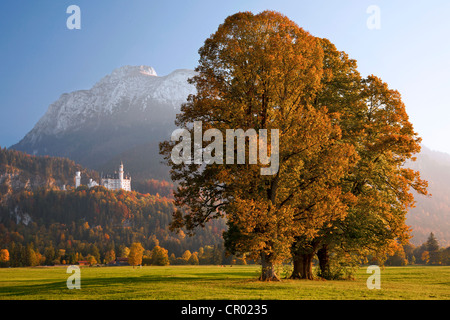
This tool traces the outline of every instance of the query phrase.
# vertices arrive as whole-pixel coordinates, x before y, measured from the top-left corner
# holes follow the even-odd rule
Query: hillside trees
[[[99,175],[94,171],[86,169],[71,160],[66,158],[43,156],[35,156],[14,150],[9,150],[0,147],[0,172],[19,174],[20,178],[24,182],[23,184],[28,189],[35,187],[43,187],[47,188],[58,187],[62,187],[62,185],[74,185],[74,178],[76,170],[82,172],[83,180],[87,181],[91,178],[98,181]],[[0,187],[0,193],[4,194],[8,191],[7,187],[12,187],[4,182]],[[31,180],[31,183],[24,183],[28,180]]]
[[[12,194],[9,199],[0,205],[0,249],[8,250],[10,257],[8,264],[13,267],[41,264],[50,265],[65,263],[76,263],[81,260],[86,260],[88,256],[94,257],[97,263],[112,262],[115,258],[129,256],[125,252],[125,248],[131,248],[132,242],[140,242],[145,248],[150,250],[159,245],[179,257],[187,249],[194,251],[203,246],[220,244],[222,231],[226,225],[220,221],[213,221],[194,238],[177,235],[171,232],[168,227],[174,207],[172,200],[148,194],[144,195],[136,192],[113,191],[100,187],[90,188],[82,187],[65,191],[42,188],[34,191],[25,190]]]

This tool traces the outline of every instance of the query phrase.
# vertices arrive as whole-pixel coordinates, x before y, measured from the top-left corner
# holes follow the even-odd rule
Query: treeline
[[[118,246],[108,245],[106,252],[102,252],[95,244],[90,244],[76,248],[76,250],[56,249],[51,245],[45,248],[42,254],[31,242],[25,246],[20,243],[16,244],[12,243],[10,247],[0,250],[0,267],[17,267],[40,266],[67,265],[86,264],[90,266],[115,264],[116,259],[124,259],[131,265],[142,265],[147,266],[154,265],[158,266],[175,265],[244,265],[255,262],[249,261],[242,257],[236,257],[226,254],[223,245],[205,246],[194,252],[187,250],[181,255],[177,257],[174,253],[169,254],[168,250],[156,244],[151,250],[147,250],[138,242],[134,242],[130,248],[122,245]],[[141,249],[138,252],[133,248],[137,246]]]
[[[107,262],[113,251],[116,257],[126,257],[126,250],[133,242],[140,242],[147,250],[151,250],[156,246],[160,246],[177,257],[181,257],[185,251],[198,252],[200,248],[208,245],[217,246],[223,244],[222,235],[225,225],[223,221],[215,221],[209,224],[195,237],[188,237],[183,231],[176,234],[171,232],[168,227],[172,214],[175,209],[173,201],[167,198],[148,194],[141,194],[137,192],[111,191],[103,187],[89,188],[82,186],[78,188],[65,191],[59,190],[39,189],[34,191],[24,190],[11,195],[7,201],[0,206],[0,248],[9,251],[9,266],[15,267],[24,266],[62,264],[72,264],[91,256],[99,263]]]
[[[141,181],[138,180],[133,182],[132,186],[135,191],[145,194],[150,193],[148,194],[158,195],[169,198],[173,198],[173,192],[176,186],[171,182],[164,180],[149,179]]]
[[[388,265],[393,266],[421,264],[428,265],[450,265],[450,246],[443,248],[440,247],[438,241],[432,232],[430,234],[426,242],[421,245],[416,247],[410,243],[398,247],[394,254],[388,258],[385,264]]]
[[[161,266],[168,265],[223,265],[227,264],[232,265],[245,265],[249,263],[255,263],[252,261],[248,261],[243,257],[237,257],[227,254],[222,244],[220,245],[199,247],[201,248],[197,251],[191,252],[190,250],[186,250],[182,255],[177,257],[174,253],[169,255],[167,250],[160,246],[156,246],[151,250],[145,250],[143,253],[142,260],[127,260],[132,265],[140,264],[145,265],[157,265]]]

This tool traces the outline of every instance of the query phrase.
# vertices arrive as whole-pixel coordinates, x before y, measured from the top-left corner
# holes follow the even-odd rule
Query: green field
[[[114,299],[159,299],[170,300],[223,299],[227,300],[240,299],[280,299],[284,300],[305,299],[438,299],[450,299],[450,267],[426,266],[387,267],[381,271],[381,290],[368,290],[366,283],[368,276],[365,267],[361,267],[356,276],[356,280],[338,281],[310,280],[285,280],[267,283],[258,281],[259,266],[172,266],[162,267],[151,266],[142,268],[124,267],[81,267],[81,289],[67,289],[66,282],[68,276],[65,267],[0,268],[0,299],[37,299],[68,300],[72,299],[85,300]]]

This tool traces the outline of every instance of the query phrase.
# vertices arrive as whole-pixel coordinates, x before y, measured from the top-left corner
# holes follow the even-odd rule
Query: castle
[[[121,163],[119,167],[119,173],[115,172],[113,175],[109,175],[103,176],[102,174],[100,186],[101,185],[110,190],[118,190],[122,189],[126,191],[131,191],[131,179],[130,175],[124,176],[123,163]],[[81,172],[77,171],[75,177],[75,188],[79,187],[81,183]],[[97,182],[90,179],[88,186],[90,188],[100,185]]]

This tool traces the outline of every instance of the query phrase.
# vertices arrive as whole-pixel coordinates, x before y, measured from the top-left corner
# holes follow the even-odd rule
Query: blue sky
[[[450,153],[450,104],[446,94],[450,91],[450,1],[360,1],[356,0],[328,1],[200,1],[86,0],[42,0],[38,1],[2,0],[0,4],[0,146],[9,146],[19,141],[35,124],[48,108],[62,93],[89,88],[112,70],[123,65],[149,65],[154,67],[159,75],[165,75],[176,69],[183,68],[195,69],[198,59],[198,50],[208,36],[214,32],[227,16],[240,11],[251,11],[255,13],[268,9],[281,12],[314,35],[327,38],[357,61],[361,75],[375,74],[401,93],[411,120],[426,145],[432,149]],[[81,8],[81,30],[70,30],[66,27],[67,7],[74,4]],[[366,23],[370,15],[366,10],[371,4],[380,7],[380,29],[370,30]]]

